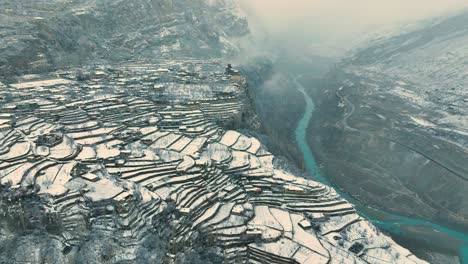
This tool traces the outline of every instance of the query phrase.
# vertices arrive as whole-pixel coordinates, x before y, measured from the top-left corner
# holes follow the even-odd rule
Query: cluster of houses
[[[173,228],[166,254],[168,262],[176,261],[178,254],[191,248],[203,238],[209,237],[209,243],[222,249],[226,263],[393,263],[402,260],[418,264],[417,259],[356,214],[352,205],[338,196],[334,190],[324,185],[292,175],[274,167],[273,162],[274,156],[255,138],[222,127],[215,121],[238,118],[246,108],[246,83],[231,66],[224,71],[220,61],[169,61],[158,64],[132,64],[109,67],[96,66],[81,72],[71,71],[58,73],[52,78],[6,85],[0,93],[4,100],[0,107],[0,184],[19,189],[33,185],[39,187],[39,195],[47,198],[50,219],[60,219],[61,240],[67,250],[83,243],[83,227],[125,237],[121,242],[130,259],[135,246],[159,223],[162,214],[170,205],[176,208],[170,224]]]

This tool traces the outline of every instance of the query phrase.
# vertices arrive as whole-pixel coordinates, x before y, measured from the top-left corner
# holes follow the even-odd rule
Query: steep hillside
[[[49,71],[54,68],[75,65],[83,65],[92,60],[124,60],[176,58],[187,57],[216,57],[235,54],[237,47],[230,42],[248,33],[247,20],[238,16],[235,4],[229,0],[217,1],[195,0],[139,0],[131,1],[121,0],[115,1],[105,0],[99,1],[89,0],[19,1],[6,0],[0,3],[0,67],[0,75],[7,76],[20,73]]]
[[[400,35],[379,39],[360,49],[342,62],[324,86],[317,88],[318,108],[317,120],[311,128],[310,139],[319,160],[324,165],[328,175],[348,192],[363,201],[399,213],[434,220],[440,223],[453,225],[468,231],[468,162],[468,71],[468,27],[468,13],[463,13]]]

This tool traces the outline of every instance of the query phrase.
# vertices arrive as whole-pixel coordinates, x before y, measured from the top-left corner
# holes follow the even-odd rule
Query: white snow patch
[[[411,116],[410,117],[413,121],[419,125],[426,127],[435,127],[436,125],[430,122],[423,119],[418,118]]]

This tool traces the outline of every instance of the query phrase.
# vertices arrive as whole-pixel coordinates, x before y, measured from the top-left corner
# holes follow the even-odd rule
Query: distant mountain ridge
[[[429,86],[448,86],[448,88],[459,87],[467,84],[468,77],[466,69],[468,50],[468,11],[457,15],[417,29],[387,38],[383,38],[371,43],[370,45],[360,49],[349,58],[346,63],[370,69],[374,69],[385,72],[392,76],[405,77],[411,78],[413,82],[417,82]]]
[[[108,60],[155,59],[193,57],[216,57],[234,55],[239,49],[230,40],[242,37],[249,33],[247,20],[237,14],[235,2],[228,0],[217,1],[199,0],[127,0],[109,1],[81,0],[67,1],[63,0],[27,2],[7,0],[0,3],[0,36],[0,75],[47,71],[54,67],[85,64],[88,58]]]

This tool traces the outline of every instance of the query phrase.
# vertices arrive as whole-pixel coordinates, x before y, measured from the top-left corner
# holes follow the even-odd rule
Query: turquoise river
[[[355,205],[359,214],[369,220],[375,225],[391,234],[409,238],[437,246],[435,243],[442,243],[449,245],[446,247],[459,248],[459,254],[462,264],[468,264],[468,234],[463,233],[425,220],[408,217],[387,212],[374,208],[370,208],[342,192],[335,186],[331,185],[325,176],[320,171],[316,163],[306,137],[308,127],[314,111],[315,107],[313,100],[307,93],[304,87],[298,80],[300,76],[294,79],[298,90],[303,93],[306,101],[306,108],[303,116],[296,127],[295,134],[296,140],[304,159],[305,167],[310,174],[314,176],[314,179],[326,185],[333,186],[340,195]]]

